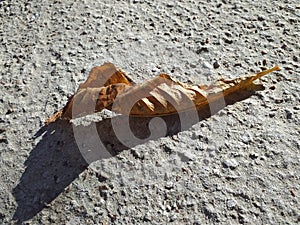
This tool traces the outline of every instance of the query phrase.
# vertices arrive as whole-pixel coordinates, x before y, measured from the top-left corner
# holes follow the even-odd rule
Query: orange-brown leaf
[[[118,69],[111,63],[106,63],[103,65],[92,69],[86,82],[80,84],[78,90],[69,100],[66,106],[48,119],[46,122],[48,124],[60,118],[65,119],[69,119],[98,112],[106,108],[115,112],[131,116],[144,117],[162,116],[193,109],[198,109],[212,101],[216,101],[232,93],[251,87],[253,81],[273,71],[280,70],[279,65],[272,68],[250,76],[246,76],[234,79],[221,79],[208,86],[204,85],[188,85],[175,80],[166,74],[162,74],[141,84],[135,84],[125,73]]]

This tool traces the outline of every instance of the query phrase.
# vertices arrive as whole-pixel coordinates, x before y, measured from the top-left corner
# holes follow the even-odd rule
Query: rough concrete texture
[[[299,127],[300,93],[300,6],[297,0],[278,1],[238,0],[198,1],[192,0],[171,2],[142,0],[118,1],[72,1],[67,0],[31,1],[2,1],[0,3],[0,83],[0,224],[196,224],[296,224],[300,222],[300,153]],[[116,150],[118,155],[86,164],[74,137],[72,125],[62,121],[44,128],[44,120],[62,106],[86,77],[93,66],[100,65],[108,60],[126,71],[138,82],[165,72],[181,81],[197,83],[211,82],[221,77],[235,77],[260,71],[264,68],[279,64],[283,69],[262,78],[263,89],[245,99],[226,106],[183,130],[176,125],[167,134],[128,148],[121,143],[113,132],[110,115],[100,114],[96,126],[103,144],[112,152]],[[132,126],[138,127],[141,123],[137,119]]]

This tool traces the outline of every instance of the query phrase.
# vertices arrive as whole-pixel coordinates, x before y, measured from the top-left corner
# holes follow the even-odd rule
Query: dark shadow
[[[25,163],[26,169],[22,176],[18,185],[13,190],[13,194],[18,204],[17,210],[16,210],[12,220],[18,220],[17,224],[21,224],[22,222],[32,218],[34,216],[45,207],[61,193],[62,193],[67,186],[88,166],[82,157],[74,139],[71,124],[65,121],[59,121],[46,127],[44,127],[39,130],[34,138],[42,138],[36,146],[31,152],[29,157]]]
[[[26,169],[22,176],[18,185],[12,190],[18,206],[12,218],[19,224],[32,218],[52,201],[60,194],[65,191],[66,187],[86,169],[88,165],[83,157],[74,137],[74,133],[71,123],[64,121],[58,121],[47,126],[42,127],[37,133],[33,139],[42,138],[31,152],[29,157],[25,163]],[[112,119],[106,119],[96,123],[97,131],[102,143],[106,146],[110,146],[109,149],[111,156],[113,156],[124,150],[129,148],[121,143],[115,134],[111,122]],[[148,127],[151,118],[130,118],[130,125],[131,129],[135,135],[142,139],[146,138],[150,135]],[[165,122],[167,126],[167,135],[172,135],[182,131],[181,123],[177,114],[161,117]],[[252,95],[255,91],[264,89],[261,85],[255,85],[251,91],[244,90],[244,91],[230,95],[225,98],[226,105],[245,99]],[[198,111],[199,121],[210,117],[212,114],[209,106],[205,106]],[[213,114],[224,108],[225,104],[214,104],[214,112]]]

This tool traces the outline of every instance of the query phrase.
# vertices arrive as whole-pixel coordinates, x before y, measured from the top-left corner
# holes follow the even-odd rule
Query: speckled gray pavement
[[[239,1],[233,0],[211,1],[180,1],[172,2],[142,0],[118,1],[71,1],[67,0],[31,1],[2,1],[0,3],[0,209],[0,224],[195,224],[296,224],[300,222],[300,131],[299,127],[300,93],[300,4],[297,0],[277,1]],[[108,112],[101,113],[94,118],[94,132],[83,132],[85,139],[98,137],[110,155],[104,159],[95,159],[88,166],[81,150],[84,145],[75,137],[73,125],[62,121],[44,127],[44,120],[64,105],[93,67],[109,61],[128,72],[138,83],[162,73],[167,73],[178,80],[190,83],[209,83],[221,77],[235,78],[241,75],[254,73],[278,64],[283,69],[261,79],[259,90],[240,100],[216,110],[209,116],[205,116],[182,130],[179,119],[166,118],[167,133],[130,147],[123,144],[115,134],[111,123],[115,117]],[[142,139],[150,135],[145,128],[149,121],[136,119],[132,122],[133,132]]]

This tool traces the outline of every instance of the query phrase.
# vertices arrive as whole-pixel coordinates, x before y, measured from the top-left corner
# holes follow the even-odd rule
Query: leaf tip
[[[45,125],[47,126],[51,123],[55,122],[57,119],[61,118],[62,112],[62,110],[59,110],[59,111],[52,115],[48,118],[45,120]]]
[[[260,78],[274,71],[278,71],[282,69],[280,67],[279,65],[275,65],[275,66],[271,68],[258,73],[253,77],[252,81]]]

